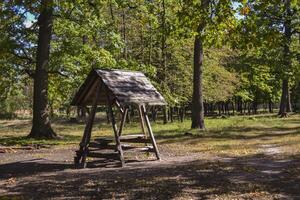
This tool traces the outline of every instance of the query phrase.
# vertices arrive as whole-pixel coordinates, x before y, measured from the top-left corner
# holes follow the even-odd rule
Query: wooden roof
[[[109,99],[112,101],[116,100],[122,105],[138,104],[139,105],[143,104],[148,105],[165,105],[166,103],[162,96],[155,88],[142,72],[131,71],[117,70],[97,69],[93,69],[77,92],[70,105],[80,106],[85,105],[91,105],[95,98],[97,85],[102,83],[100,94],[100,98],[98,104],[107,105],[107,97],[106,95],[108,91]]]

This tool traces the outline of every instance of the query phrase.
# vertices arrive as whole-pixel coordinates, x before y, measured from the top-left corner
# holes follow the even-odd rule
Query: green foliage
[[[287,17],[284,11],[284,6],[280,0],[262,1],[240,1],[234,4],[230,0],[220,1],[210,1],[208,8],[203,10],[201,1],[173,0],[144,1],[140,0],[127,1],[113,0],[90,1],[77,0],[73,1],[54,1],[54,19],[49,68],[49,101],[51,109],[67,108],[75,92],[92,68],[115,68],[142,71],[147,75],[163,95],[171,106],[180,105],[186,105],[191,102],[193,65],[193,37],[198,34],[204,39],[204,96],[206,102],[214,102],[227,101],[237,97],[245,101],[277,101],[280,93],[280,79],[284,76],[289,76],[291,86],[299,84],[300,77],[299,56],[299,1],[291,0],[292,14],[292,27],[293,35],[290,43],[291,57],[291,67],[287,69],[283,67],[284,63],[283,45],[285,41],[282,28],[282,23]],[[0,3],[0,73],[0,106],[1,112],[12,112],[19,109],[27,109],[31,107],[32,87],[32,74],[35,67],[35,54],[37,43],[37,23],[39,2],[21,1],[5,1]],[[200,22],[206,27],[200,34],[196,31]],[[239,11],[238,18],[235,10]]]

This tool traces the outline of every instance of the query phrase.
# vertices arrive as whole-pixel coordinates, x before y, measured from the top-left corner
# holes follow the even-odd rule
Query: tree
[[[195,36],[194,45],[194,61],[193,84],[192,112],[192,123],[191,128],[198,128],[203,129],[205,128],[204,121],[204,113],[202,85],[203,63],[204,46],[210,46],[218,44],[217,40],[218,41],[222,41],[224,35],[228,34],[229,30],[232,28],[231,21],[233,21],[233,12],[231,6],[231,1],[216,1],[203,0],[199,1],[183,1],[183,7],[180,13],[180,17],[184,27],[188,27]]]
[[[197,34],[195,37],[194,46],[194,62],[193,83],[193,87],[192,108],[192,123],[191,128],[196,128],[205,129],[204,120],[204,116],[203,95],[203,59],[203,38],[202,33],[203,31],[205,26],[204,22],[202,22],[198,25]],[[202,4],[202,9],[207,9],[208,5],[208,1],[204,0],[203,0],[201,6]]]
[[[291,67],[292,61],[290,55],[291,57],[290,47],[291,43],[292,29],[291,25],[292,21],[291,17],[292,17],[291,5],[291,1],[289,0],[285,0],[284,5],[285,11],[283,23],[284,29],[284,35],[283,52],[283,56],[285,68],[289,71]],[[289,82],[289,78],[287,75],[283,75],[282,84],[282,91],[280,105],[279,113],[278,114],[282,116],[282,117],[286,115],[286,112],[290,112],[292,111],[290,99]]]
[[[28,137],[41,138],[39,137],[48,138],[54,138],[58,136],[52,129],[49,117],[48,102],[48,75],[49,65],[50,43],[52,34],[53,18],[53,4],[52,0],[43,0],[40,7],[40,14],[37,23],[39,27],[38,37],[38,41],[36,57],[36,67],[34,73],[34,86],[33,109],[33,122],[31,131]]]
[[[245,16],[242,19],[242,31],[241,36],[246,36],[245,41],[241,43],[247,44],[248,50],[253,49],[258,50],[262,48],[266,48],[272,51],[276,50],[272,59],[279,61],[274,65],[275,69],[275,72],[278,76],[278,78],[281,82],[281,97],[279,113],[280,116],[285,116],[287,112],[291,112],[290,93],[290,88],[292,85],[298,63],[296,56],[298,54],[299,48],[292,48],[295,42],[299,37],[299,1],[291,0],[286,0],[282,1],[278,0],[264,1],[257,1],[249,0],[244,2],[241,8],[241,14]]]

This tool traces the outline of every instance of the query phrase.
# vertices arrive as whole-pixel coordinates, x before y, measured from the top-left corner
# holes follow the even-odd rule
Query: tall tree
[[[34,88],[33,111],[33,123],[31,131],[28,137],[33,137],[37,138],[42,137],[49,138],[53,138],[57,136],[53,130],[50,123],[48,107],[48,75],[49,63],[50,45],[52,32],[53,18],[53,4],[52,0],[42,0],[40,8],[40,14],[37,23],[39,27],[38,37],[38,41],[36,57],[36,67],[34,73]]]
[[[194,44],[194,63],[193,82],[193,86],[192,107],[192,123],[191,128],[196,128],[205,129],[204,118],[203,92],[203,56],[204,52],[203,51],[203,32],[206,24],[205,19],[202,19],[199,23],[196,34]],[[201,12],[206,13],[207,13],[209,4],[209,0],[201,0]]]
[[[194,45],[194,61],[193,84],[192,111],[192,121],[191,128],[198,128],[205,129],[204,118],[203,94],[202,90],[203,84],[202,85],[203,75],[203,63],[204,47],[217,46],[224,37],[225,35],[229,35],[230,30],[232,27],[233,15],[234,13],[231,6],[232,1],[226,0],[221,1],[215,0],[211,0],[191,1],[183,0],[182,9],[179,13],[180,13],[180,20],[182,21],[185,28],[189,28],[191,33],[195,36]]]
[[[292,32],[291,28],[291,24],[292,20],[291,19],[292,15],[291,8],[291,1],[289,0],[285,0],[284,5],[285,11],[285,15],[283,23],[284,29],[284,36],[283,51],[283,55],[285,68],[289,71],[291,67],[291,55],[290,49]],[[289,82],[289,77],[285,74],[283,75],[282,84],[282,91],[280,105],[279,113],[282,117],[286,115],[286,112],[290,112],[292,111],[290,99]]]
[[[263,48],[268,48],[270,52],[275,51],[271,60],[277,60],[277,63],[273,64],[274,71],[276,72],[281,83],[281,96],[279,114],[281,116],[286,116],[286,113],[292,111],[290,99],[290,87],[292,86],[294,77],[297,70],[298,61],[297,61],[296,56],[299,52],[299,48],[294,48],[295,44],[299,37],[299,13],[299,1],[295,0],[281,0],[259,1],[249,0],[244,2],[241,14],[245,16],[242,18],[243,30],[241,35],[247,38],[244,43],[248,45],[248,51],[252,48],[258,51]]]

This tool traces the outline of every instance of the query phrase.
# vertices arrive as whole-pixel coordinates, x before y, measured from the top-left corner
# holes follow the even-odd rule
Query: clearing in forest
[[[127,163],[125,167],[119,168],[108,165],[90,165],[88,169],[80,170],[74,169],[73,164],[74,151],[78,148],[84,126],[83,124],[70,124],[63,121],[54,122],[53,128],[65,139],[57,140],[34,140],[25,138],[30,129],[30,121],[24,120],[0,120],[0,199],[7,198],[24,199],[31,198],[38,199],[42,198],[71,199],[75,198],[130,199],[247,199],[300,199],[300,115],[294,115],[285,119],[280,119],[273,116],[257,116],[233,117],[226,119],[207,119],[207,132],[189,131],[190,122],[186,120],[182,123],[176,122],[165,125],[158,123],[152,125],[162,157],[162,161],[136,161]],[[111,135],[111,127],[106,124],[98,124],[94,129],[94,137]],[[139,123],[133,123],[123,130],[128,133],[135,133],[139,131]],[[140,156],[130,155],[132,160],[140,160]],[[145,158],[152,160],[151,156]]]

